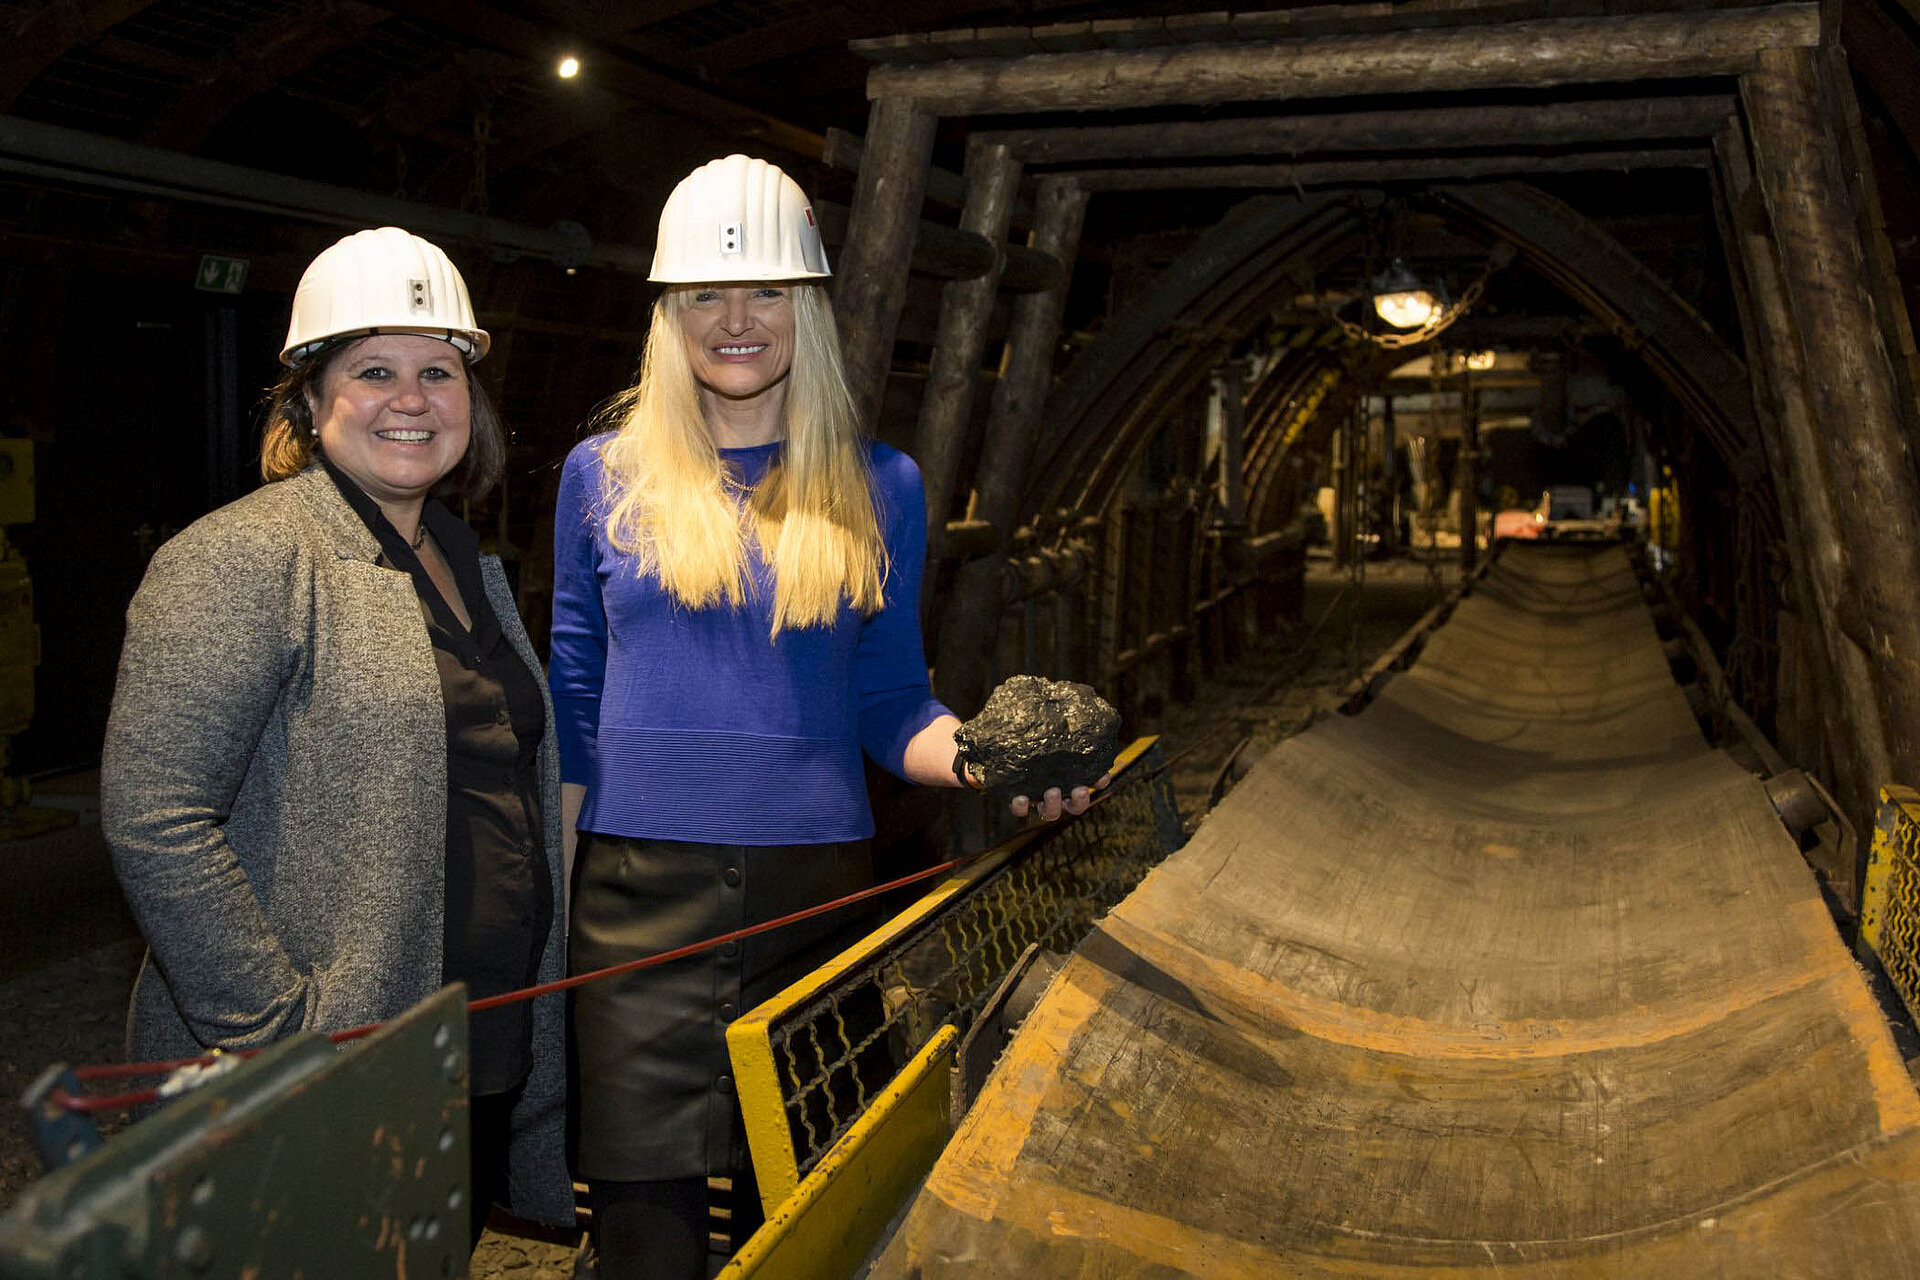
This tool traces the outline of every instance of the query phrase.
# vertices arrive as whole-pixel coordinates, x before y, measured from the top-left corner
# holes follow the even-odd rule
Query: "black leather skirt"
[[[585,985],[575,991],[573,1013],[578,1082],[578,1173],[593,1180],[636,1181],[728,1174],[745,1166],[747,1156],[724,1039],[728,1023],[828,959],[857,934],[863,918],[856,908],[828,914],[670,963]],[[696,844],[606,836],[582,831],[579,837],[569,956],[573,973],[591,971],[759,923],[865,888],[873,882],[869,842],[768,847]]]

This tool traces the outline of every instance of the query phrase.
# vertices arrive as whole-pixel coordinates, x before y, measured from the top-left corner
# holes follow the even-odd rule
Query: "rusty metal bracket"
[[[951,1075],[950,1121],[956,1129],[979,1092],[1010,1038],[1066,962],[1066,957],[1033,944],[1027,946],[989,997],[956,1049]]]

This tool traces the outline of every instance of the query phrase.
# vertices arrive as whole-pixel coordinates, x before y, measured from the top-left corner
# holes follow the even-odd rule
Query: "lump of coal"
[[[1027,795],[1037,802],[1048,787],[1059,787],[1064,795],[1076,786],[1090,786],[1109,770],[1119,751],[1119,715],[1089,685],[1019,675],[1009,678],[993,691],[980,713],[957,729],[954,738],[966,760],[980,767],[989,790],[999,796]]]

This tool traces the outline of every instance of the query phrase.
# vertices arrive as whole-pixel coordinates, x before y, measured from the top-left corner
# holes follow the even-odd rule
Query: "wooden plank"
[[[1146,50],[1099,50],[876,67],[868,76],[869,98],[904,97],[939,115],[970,115],[1055,110],[1107,110],[1152,106],[1522,87],[1736,74],[1748,69],[1760,48],[1813,45],[1819,38],[1819,10],[1810,3],[1750,9],[1558,19],[1242,44],[1178,45]]]
[[[1334,717],[1275,748],[1074,955],[1023,1027],[871,1274],[961,1276],[981,1258],[1014,1275],[1375,1276],[1911,1276],[1920,1262],[1920,1097],[1794,846],[1755,779],[1705,743],[1670,674],[1632,572],[1618,548],[1531,546],[1505,550],[1421,653],[1358,717]]]

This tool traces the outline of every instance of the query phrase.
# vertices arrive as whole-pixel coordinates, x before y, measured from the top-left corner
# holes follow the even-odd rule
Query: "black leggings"
[[[705,1280],[709,1273],[710,1190],[705,1176],[654,1181],[590,1181],[594,1242],[599,1261],[599,1280]],[[749,1175],[734,1182],[729,1252],[739,1248],[762,1221],[757,1192]]]
[[[511,1114],[525,1089],[523,1084],[504,1093],[476,1096],[470,1099],[470,1246],[477,1245],[495,1202],[504,1203],[508,1197],[508,1156]]]

